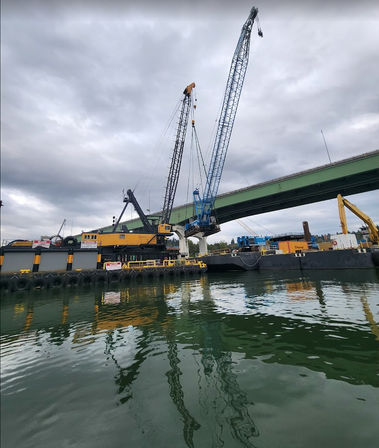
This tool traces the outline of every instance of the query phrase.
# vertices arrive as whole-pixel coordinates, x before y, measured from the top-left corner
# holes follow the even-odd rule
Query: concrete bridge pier
[[[200,256],[209,254],[208,253],[207,246],[207,237],[201,232],[192,236],[198,239],[199,247],[199,254]]]
[[[174,233],[178,236],[179,240],[179,256],[182,257],[187,258],[189,257],[189,253],[188,240],[185,236],[185,230],[183,226],[178,225],[174,225],[173,228]]]

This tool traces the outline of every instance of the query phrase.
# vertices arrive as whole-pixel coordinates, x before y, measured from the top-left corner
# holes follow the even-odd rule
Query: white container
[[[355,234],[338,234],[330,236],[333,247],[333,249],[343,249],[356,248],[359,246],[356,238]]]

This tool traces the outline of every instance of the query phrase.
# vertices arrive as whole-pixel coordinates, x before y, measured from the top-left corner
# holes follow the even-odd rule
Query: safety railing
[[[206,265],[204,262],[196,260],[190,260],[186,259],[182,260],[175,260],[169,259],[167,260],[153,260],[135,261],[131,261],[127,262],[122,265],[122,269],[127,270],[140,270],[153,268],[157,268],[157,269],[170,267],[181,266],[198,266],[205,269]]]

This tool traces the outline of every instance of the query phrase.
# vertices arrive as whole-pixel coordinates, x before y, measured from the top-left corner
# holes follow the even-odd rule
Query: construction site
[[[261,193],[251,192],[253,187],[218,196],[219,188],[248,65],[251,34],[256,22],[258,36],[263,37],[263,33],[259,25],[257,8],[253,7],[242,29],[233,55],[211,152],[209,165],[205,167],[204,158],[197,134],[194,113],[196,107],[195,82],[188,84],[183,91],[177,115],[177,125],[162,209],[154,214],[146,214],[131,188],[124,193],[122,210],[118,217],[114,216],[112,225],[66,237],[60,236],[65,219],[57,234],[37,240],[14,240],[1,247],[0,264],[2,276],[48,272],[75,271],[85,269],[111,269],[109,263],[113,263],[112,268],[120,270],[130,262],[147,262],[162,263],[168,260],[184,260],[189,258],[188,238],[193,237],[198,241],[199,253],[195,256],[212,269],[286,269],[299,268],[303,269],[364,268],[378,266],[378,251],[379,235],[377,227],[370,217],[341,195],[379,189],[379,152],[375,151],[359,158],[346,160],[272,181],[270,187],[263,185],[253,186]],[[304,223],[304,233],[297,235],[277,235],[253,236],[253,231],[248,235],[238,237],[238,248],[231,253],[208,254],[207,237],[220,231],[220,224],[236,219],[273,210],[280,210],[298,205],[333,198],[337,198],[342,233],[332,235],[328,241],[317,242],[310,232],[308,222]],[[195,144],[200,174],[204,179],[201,189],[197,186],[193,191],[193,203],[174,207],[188,127],[192,129],[192,140]],[[357,216],[367,228],[367,238],[358,242],[354,235],[348,232],[345,207]],[[128,221],[123,219],[128,205],[134,209],[139,218]],[[178,247],[168,246],[167,241],[174,234],[178,240]]]

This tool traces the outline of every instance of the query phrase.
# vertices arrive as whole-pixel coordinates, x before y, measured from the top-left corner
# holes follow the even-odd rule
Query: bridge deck
[[[379,189],[379,149],[371,152],[293,174],[220,195],[216,198],[215,209],[218,221],[220,224],[239,218],[326,200],[336,198],[338,192],[344,196]],[[173,208],[171,219],[171,224],[182,224],[193,215],[193,204],[191,203]],[[139,219],[124,222],[132,229],[141,225]],[[107,230],[111,228],[103,228]]]

